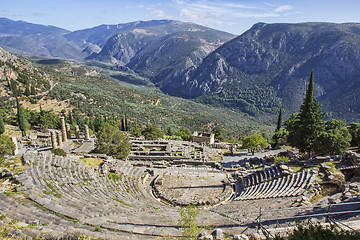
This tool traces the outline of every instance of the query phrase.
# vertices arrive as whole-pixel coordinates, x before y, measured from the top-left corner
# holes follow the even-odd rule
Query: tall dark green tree
[[[74,123],[73,117],[71,111],[68,111],[68,120],[70,125],[73,125]]]
[[[0,115],[0,134],[3,134],[5,132],[5,128],[3,118],[1,114]]]
[[[32,84],[30,90],[30,94],[32,95],[36,95],[36,92],[34,84]]]
[[[351,146],[360,146],[360,123],[357,123],[353,122],[353,124],[352,122],[348,128],[350,133],[352,137],[351,144]]]
[[[22,136],[26,136],[26,129],[27,121],[24,115],[24,110],[20,103],[19,102],[18,98],[16,98],[17,112],[17,119],[18,125],[22,134]]]
[[[282,108],[280,108],[278,117],[277,126],[275,132],[276,133],[272,136],[271,145],[273,147],[277,147],[277,146],[286,144],[286,140],[287,132],[286,130],[282,128]]]
[[[324,115],[321,111],[320,104],[313,98],[314,82],[313,75],[312,71],[310,78],[304,101],[300,108],[300,112],[297,116],[292,116],[292,120],[287,122],[287,131],[289,132],[288,139],[289,144],[295,147],[299,148],[300,152],[306,152],[310,158],[310,156],[314,149],[314,145],[316,140],[324,130],[325,126],[323,120]]]
[[[278,118],[276,131],[279,131],[281,129],[282,125],[282,108],[280,108]]]

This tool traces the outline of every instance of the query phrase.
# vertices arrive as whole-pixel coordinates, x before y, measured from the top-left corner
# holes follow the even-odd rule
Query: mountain
[[[90,44],[98,46],[101,49],[105,44],[109,38],[118,33],[133,30],[137,28],[153,27],[171,24],[171,23],[175,21],[169,20],[153,20],[149,21],[139,21],[127,23],[112,25],[108,25],[104,24],[92,28],[74,31],[66,34],[65,37],[67,40],[71,41],[84,48],[85,48]]]
[[[22,21],[15,21],[5,18],[0,18],[0,46],[13,52],[35,56],[78,60],[91,59],[103,62],[115,64],[123,66],[130,62],[131,58],[135,56],[139,51],[146,47],[150,47],[153,43],[157,43],[169,35],[179,32],[208,32],[211,34],[219,34],[219,42],[211,42],[210,44],[218,46],[222,43],[231,39],[234,35],[190,23],[184,23],[179,21],[165,20],[139,21],[121,24],[111,25],[102,25],[87,29],[80,30],[72,32],[58,27],[29,23]],[[198,41],[206,41],[206,39],[198,39]]]
[[[52,26],[48,26],[37,24],[28,23],[23,21],[15,21],[5,18],[0,18],[0,46],[13,52],[24,54],[46,57],[50,57],[70,59],[80,59],[82,49],[78,46],[68,41],[64,36],[66,34],[70,32],[67,30]]]
[[[310,72],[314,69],[315,83],[315,96],[323,105],[323,109],[335,116],[348,119],[360,119],[360,103],[358,99],[360,91],[360,24],[356,23],[335,24],[329,23],[270,24],[258,23],[242,35],[224,44],[206,57],[199,66],[173,78],[167,85],[160,86],[163,91],[174,95],[193,98],[200,96],[200,100],[204,102],[223,105],[251,113],[270,112],[275,113],[281,104],[289,112],[298,111],[304,95]]]
[[[105,62],[128,67],[136,72],[143,74],[148,77],[153,77],[161,72],[167,67],[171,65],[173,67],[177,63],[193,53],[196,55],[192,60],[199,62],[196,56],[202,58],[225,42],[233,38],[234,35],[208,28],[199,25],[177,21],[162,20],[158,21],[141,22],[134,26],[125,28],[120,32],[110,37],[104,45],[99,53],[91,55],[88,59],[93,59],[98,61]],[[199,51],[201,55],[197,54]]]

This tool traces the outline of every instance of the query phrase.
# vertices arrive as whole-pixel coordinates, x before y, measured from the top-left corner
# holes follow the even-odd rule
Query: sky
[[[273,23],[322,22],[333,22],[337,23],[350,22],[360,22],[360,0],[266,0],[260,1],[254,0],[150,0],[54,0],[0,0],[0,17],[40,24],[57,26],[71,31],[94,27],[103,24],[117,24],[142,20],[169,19],[195,23],[239,35],[250,28],[254,24],[258,22]]]

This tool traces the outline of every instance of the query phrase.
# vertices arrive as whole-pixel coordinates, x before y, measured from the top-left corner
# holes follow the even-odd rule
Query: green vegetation
[[[63,149],[57,148],[53,149],[51,151],[54,155],[61,156],[65,157],[66,155],[66,153]]]
[[[0,134],[3,134],[5,132],[5,128],[3,118],[1,114],[0,115]]]
[[[0,166],[4,164],[5,162],[5,160],[4,155],[11,154],[12,154],[15,149],[15,145],[11,140],[9,136],[2,134],[0,136]]]
[[[340,231],[336,230],[333,225],[330,227],[324,227],[320,225],[311,225],[305,226],[299,225],[293,232],[289,234],[289,236],[285,238],[281,237],[275,237],[274,240],[286,240],[284,239],[291,240],[325,240],[323,239],[332,240],[358,240],[360,237],[360,233],[358,232]]]
[[[122,180],[122,176],[121,174],[111,173],[113,172],[108,172],[107,175],[109,179],[115,182]]]
[[[275,114],[281,105],[281,99],[277,95],[275,89],[271,87],[263,88],[256,86],[245,88],[234,83],[232,83],[231,86],[228,86],[223,90],[218,93],[204,96],[197,98],[201,102],[236,109],[247,113],[251,115],[257,115],[265,113]]]
[[[192,135],[189,129],[185,128],[186,127],[181,127],[180,130],[175,133],[175,135],[180,137],[182,140],[187,141],[191,141],[192,139]],[[170,132],[168,132],[170,136],[171,135]]]
[[[97,158],[80,158],[79,161],[80,161],[84,164],[89,167],[98,167],[103,163],[103,159]]]
[[[323,155],[328,154],[339,154],[344,152],[350,147],[351,136],[347,127],[344,121],[334,119],[325,122],[325,129],[316,139],[314,146],[314,151],[319,154]]]
[[[195,206],[191,205],[186,206],[188,207],[181,207],[180,210],[180,215],[179,226],[183,229],[183,233],[182,234],[184,238],[189,239],[196,239],[200,232],[200,228],[197,226],[196,219],[199,215],[200,213],[200,209]]]
[[[339,120],[331,119],[325,122],[323,120],[324,115],[321,111],[320,105],[317,101],[313,99],[313,91],[314,85],[313,72],[312,72],[304,101],[300,109],[300,113],[296,113],[291,116],[290,119],[285,122],[287,132],[282,132],[287,135],[287,140],[290,145],[298,148],[302,152],[307,152],[309,157],[314,152],[321,155],[330,154],[340,154],[347,150],[350,145],[351,137],[351,133],[355,132],[356,127],[350,128],[350,133],[344,122]],[[278,139],[277,132],[273,138]]]
[[[286,125],[289,132],[288,138],[288,142],[293,146],[297,147],[302,152],[306,152],[310,155],[314,148],[314,144],[317,138],[321,133],[324,129],[324,124],[322,120],[325,114],[321,113],[320,105],[317,101],[313,99],[313,92],[314,84],[313,73],[312,71],[305,98],[303,103],[300,108],[300,113],[297,115],[293,115],[291,119],[287,121]]]
[[[217,125],[213,130],[213,132],[215,136],[215,138],[219,140],[220,141],[224,141],[225,139],[223,135],[223,130],[221,126]]]
[[[164,136],[164,132],[159,129],[157,125],[148,125],[142,130],[142,134],[145,138],[147,140],[154,140],[165,137]]]
[[[261,149],[266,148],[268,145],[267,141],[262,135],[258,133],[254,133],[254,134],[247,136],[246,135],[243,139],[243,143],[242,148],[246,149],[250,149],[250,150],[254,156],[255,151]]]
[[[109,125],[107,125],[97,133],[96,146],[95,152],[106,154],[113,157],[121,159],[126,159],[130,152],[131,147],[131,143],[129,142],[129,138],[120,131],[119,128]]]
[[[90,118],[90,122],[96,117],[115,117],[118,121],[126,115],[129,126],[129,131],[139,137],[139,126],[150,125],[157,125],[165,129],[171,128],[176,132],[182,127],[188,128],[191,132],[196,131],[211,131],[215,125],[221,125],[223,129],[223,135],[227,138],[233,137],[237,139],[246,134],[250,133],[256,129],[270,133],[273,128],[272,124],[262,122],[246,114],[236,111],[230,110],[221,106],[217,107],[203,104],[189,100],[170,96],[164,94],[158,89],[150,86],[129,84],[126,80],[128,78],[139,78],[139,76],[132,74],[111,71],[102,69],[102,74],[94,75],[84,75],[84,73],[95,70],[80,66],[75,67],[72,63],[60,63],[52,66],[42,65],[38,67],[52,76],[56,85],[51,93],[51,97],[60,100],[65,101],[75,107],[72,112],[73,117],[77,115],[81,125],[81,117],[85,115]],[[116,74],[121,74],[122,81],[104,77]],[[89,126],[92,130],[97,131],[97,130]],[[54,71],[55,68],[61,71]]]
[[[285,156],[275,156],[274,159],[274,164],[278,164],[290,162],[288,161],[290,160],[289,157]]]
[[[352,138],[351,142],[351,146],[360,146],[360,123],[353,123],[355,122],[351,123],[349,127],[348,128]]]
[[[26,136],[26,130],[28,129],[28,125],[29,125],[26,119],[25,118],[24,114],[24,110],[22,106],[20,104],[18,98],[16,98],[17,114],[17,122],[23,137]]]

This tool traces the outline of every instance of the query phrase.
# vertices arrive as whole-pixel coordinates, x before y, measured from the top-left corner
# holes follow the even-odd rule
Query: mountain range
[[[116,70],[134,73],[147,78],[165,93],[186,98],[190,98],[203,103],[224,106],[254,115],[275,114],[282,105],[288,114],[298,110],[304,96],[305,90],[311,71],[314,71],[315,81],[315,97],[319,100],[329,117],[336,117],[352,121],[360,121],[360,103],[358,99],[360,91],[360,24],[356,23],[335,24],[331,23],[304,23],[292,24],[278,23],[272,24],[258,23],[241,35],[237,36],[191,23],[169,20],[143,21],[114,25],[102,25],[92,28],[71,32],[57,27],[40,25],[0,18],[0,46],[13,52],[52,58],[72,59],[95,65],[110,67]]]

